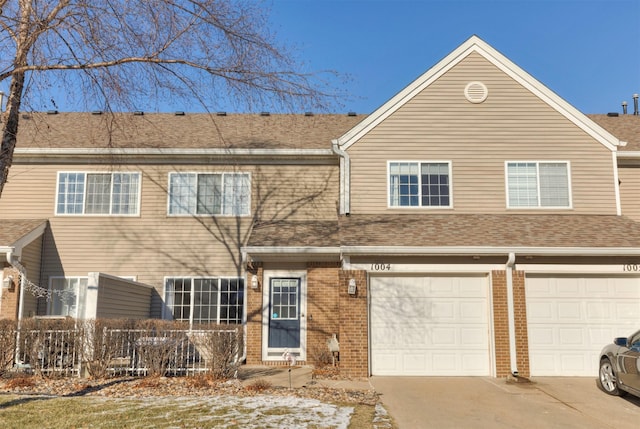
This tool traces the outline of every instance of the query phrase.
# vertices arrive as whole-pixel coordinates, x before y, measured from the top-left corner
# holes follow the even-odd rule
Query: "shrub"
[[[2,345],[0,348],[0,377],[5,375],[9,371],[10,371],[13,365],[16,348],[16,336],[17,322],[15,321],[2,319],[0,322],[0,344]]]
[[[271,389],[273,387],[272,383],[264,379],[256,379],[256,380],[246,386],[246,390],[252,391],[255,392],[263,392],[263,391]]]

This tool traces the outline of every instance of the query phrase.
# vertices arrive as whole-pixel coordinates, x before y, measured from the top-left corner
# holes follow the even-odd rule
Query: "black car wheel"
[[[617,385],[616,376],[614,372],[612,364],[608,358],[603,358],[600,363],[599,377],[598,380],[601,388],[607,393],[611,395],[623,396],[626,392],[620,390]]]

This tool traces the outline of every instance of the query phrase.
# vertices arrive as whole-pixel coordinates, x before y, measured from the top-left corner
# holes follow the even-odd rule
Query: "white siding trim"
[[[613,182],[614,187],[616,206],[616,213],[618,216],[622,216],[622,208],[620,190],[620,185],[618,169],[617,164],[616,152],[612,152],[612,164],[614,175],[614,184]]]

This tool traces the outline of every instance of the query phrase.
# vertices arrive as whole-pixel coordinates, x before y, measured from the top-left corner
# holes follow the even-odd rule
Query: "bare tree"
[[[42,110],[43,97],[57,109],[54,93],[76,98],[87,107],[112,112],[124,109],[137,110],[164,99],[179,97],[198,104],[208,111],[223,103],[239,106],[269,108],[273,110],[298,108],[321,109],[330,95],[318,74],[303,73],[287,50],[275,44],[275,36],[268,30],[267,9],[255,0],[12,0],[0,0],[0,83],[10,80],[6,111],[3,116],[3,131],[0,158],[0,195],[5,184],[16,144],[21,108],[32,107]]]

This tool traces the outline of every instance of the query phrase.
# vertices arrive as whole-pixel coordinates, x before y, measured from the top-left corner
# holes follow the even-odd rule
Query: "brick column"
[[[340,371],[343,375],[358,377],[365,377],[369,376],[368,359],[368,319],[367,296],[367,278],[366,271],[351,270],[347,271],[339,270],[339,304],[340,326],[339,338],[340,348]],[[356,295],[348,295],[348,289],[349,279],[356,279],[357,291]]]
[[[263,268],[261,264],[255,264],[252,268],[247,268],[246,291],[246,339],[247,355],[246,360],[247,364],[260,364],[262,360],[262,319],[263,299],[262,295],[263,287]],[[250,283],[254,274],[258,277],[258,288],[253,290]]]
[[[506,281],[506,271],[492,271],[493,314],[494,340],[496,367],[496,377],[507,377],[510,373],[510,360],[509,337],[508,310],[507,290]]]
[[[513,270],[513,287],[514,301],[515,323],[516,343],[517,363],[519,376],[527,378],[530,377],[527,318],[526,307],[525,275],[524,271],[519,271]]]
[[[492,271],[494,341],[497,377],[506,377],[511,374],[510,359],[510,346],[508,312],[507,293],[506,271]],[[514,304],[516,351],[516,357],[519,376],[530,377],[526,308],[526,302],[524,282],[524,272],[514,270],[512,275]]]

